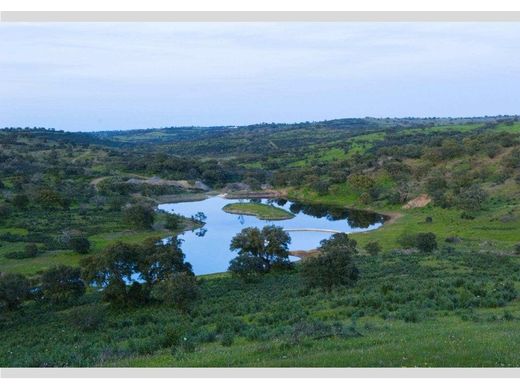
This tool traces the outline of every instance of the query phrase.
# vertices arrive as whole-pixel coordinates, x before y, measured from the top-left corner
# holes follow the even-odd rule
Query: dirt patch
[[[301,259],[304,259],[313,256],[317,255],[319,252],[319,250],[317,249],[312,249],[307,251],[303,250],[298,250],[290,251],[289,254],[293,256],[298,257]]]
[[[260,198],[287,198],[287,191],[283,190],[264,190],[262,191],[242,191],[230,192],[221,194],[221,196],[227,199]]]
[[[404,205],[403,208],[404,209],[420,208],[424,207],[430,203],[432,199],[426,194],[423,194],[411,200]]]

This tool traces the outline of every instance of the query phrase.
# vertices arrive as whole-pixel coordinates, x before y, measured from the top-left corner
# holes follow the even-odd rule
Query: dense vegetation
[[[520,278],[520,122],[518,117],[374,119],[370,118],[294,124],[263,124],[234,128],[177,128],[91,133],[73,133],[44,129],[0,129],[0,366],[91,366],[95,365],[228,366],[518,366],[520,307],[517,300]],[[301,200],[294,205],[319,214],[322,206],[337,206],[337,217],[355,220],[360,227],[369,222],[356,218],[356,209],[371,209],[388,215],[385,227],[369,233],[335,236],[322,243],[320,250],[293,266],[287,261],[289,236],[277,227],[246,229],[229,244],[238,254],[231,260],[229,273],[195,277],[182,252],[182,243],[175,238],[178,233],[204,224],[204,214],[188,218],[156,211],[159,202],[199,198],[219,191],[246,197],[255,192]],[[282,209],[252,210],[262,216]],[[254,202],[239,207],[260,207]]]

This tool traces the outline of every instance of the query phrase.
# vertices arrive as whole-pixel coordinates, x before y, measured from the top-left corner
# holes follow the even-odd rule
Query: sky
[[[0,127],[45,127],[73,131],[111,130],[179,126],[241,125],[264,122],[296,122],[355,117],[407,117],[476,116],[520,113],[520,23],[287,23],[0,23]]]

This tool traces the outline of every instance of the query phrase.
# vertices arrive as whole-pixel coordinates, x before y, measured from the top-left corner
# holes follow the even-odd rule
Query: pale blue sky
[[[472,116],[520,113],[520,23],[119,23],[53,23],[49,24],[5,23],[0,25],[0,126],[41,126],[67,130],[125,129],[191,125],[233,125],[263,122],[298,122],[349,117]]]

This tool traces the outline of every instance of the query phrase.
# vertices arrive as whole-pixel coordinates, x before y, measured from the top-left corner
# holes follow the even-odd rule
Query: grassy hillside
[[[34,293],[16,310],[0,305],[0,366],[466,366],[519,366],[520,337],[516,331],[520,317],[520,124],[518,117],[463,118],[345,119],[324,122],[208,128],[156,129],[87,134],[38,129],[0,129],[0,278],[14,274],[28,275]],[[77,266],[87,258],[107,255],[104,251],[118,241],[134,245],[152,237],[166,237],[199,225],[196,218],[185,219],[152,210],[162,200],[202,198],[210,187],[212,194],[223,192],[253,194],[257,191],[283,193],[303,203],[379,211],[390,217],[381,229],[353,234],[359,253],[354,260],[361,273],[354,287],[335,287],[329,292],[306,288],[299,270],[273,272],[247,284],[226,273],[198,277],[200,293],[190,310],[183,311],[153,299],[124,306],[104,302],[101,292],[89,286],[86,294],[69,303],[53,304],[37,295],[42,273],[57,264]],[[407,244],[407,238],[418,233],[434,233],[437,247],[428,255]],[[263,205],[242,203],[229,206],[261,217],[280,217],[281,209]],[[89,253],[78,253],[69,242],[71,237],[86,238],[90,245]],[[383,249],[379,255],[369,255],[365,245],[376,242]]]

